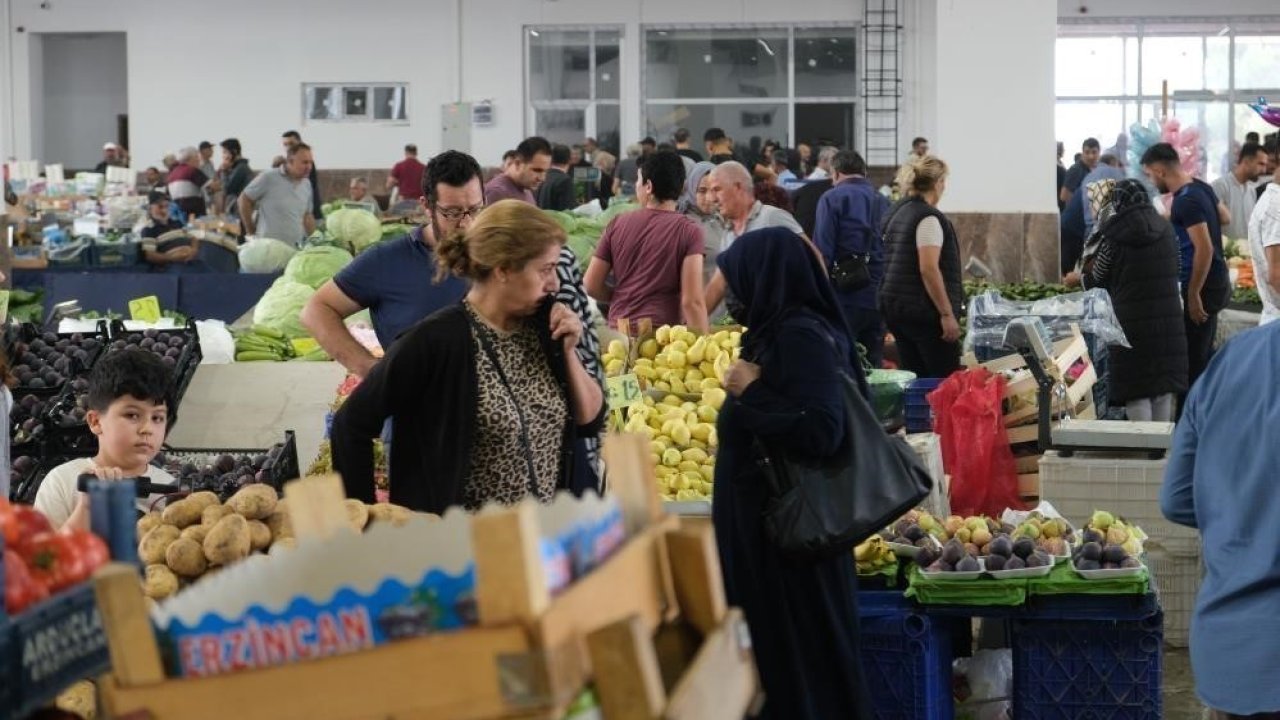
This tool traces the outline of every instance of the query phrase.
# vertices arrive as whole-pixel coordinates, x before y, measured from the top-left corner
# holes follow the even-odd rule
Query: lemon
[[[713,482],[714,478],[714,466],[709,463],[705,463],[699,469],[701,474],[706,482]]]
[[[709,362],[713,362],[723,351],[722,347],[714,339],[711,341],[706,343],[706,347],[703,360]]]
[[[714,485],[713,481],[704,480],[701,485],[702,492],[709,497],[713,493]]]
[[[633,370],[633,371],[637,377],[646,380],[653,380],[656,376],[656,372],[652,366],[644,365],[637,365]]]
[[[654,469],[655,476],[662,478],[667,478],[675,475],[677,471],[674,468],[663,465],[657,465]]]
[[[703,405],[699,407],[698,414],[699,421],[713,425],[715,424],[718,418],[718,410],[710,405]]]
[[[688,390],[683,381],[677,378],[671,378],[670,385],[672,392],[680,394],[687,394]]]
[[[671,387],[669,383],[664,381],[656,381],[653,385],[654,388],[660,391],[665,392],[671,392]]]
[[[628,353],[625,345],[620,339],[614,339],[607,344],[607,353],[614,356],[623,357]]]
[[[708,450],[709,448],[706,442],[695,438],[690,440],[689,447],[693,448],[697,448],[703,450]]]
[[[683,451],[682,456],[685,461],[692,461],[699,464],[705,463],[708,458],[708,454],[703,450],[695,448],[691,448]]]
[[[713,426],[708,423],[699,423],[691,427],[691,435],[694,439],[705,442],[709,438],[711,433],[713,430]]]
[[[683,400],[675,394],[668,394],[663,397],[661,401],[663,405],[678,407],[683,404]]]
[[[658,328],[655,332],[655,339],[658,344],[665,345],[670,341],[670,335],[671,327],[665,325]]]
[[[691,438],[691,432],[687,424],[682,421],[677,421],[677,423],[672,429],[671,436],[676,446],[683,446],[687,445]]]
[[[726,390],[718,388],[704,390],[702,394],[702,401],[704,405],[714,409],[718,412],[722,408],[727,396]]]
[[[685,384],[691,387],[698,386],[704,378],[703,372],[695,368],[690,368],[685,372],[684,379]]]
[[[607,361],[605,369],[608,376],[616,376],[622,374],[624,367],[623,361],[615,358]]]
[[[650,408],[654,407],[657,404],[653,397],[646,395],[643,399],[644,405]]]
[[[658,352],[658,341],[651,338],[642,342],[639,347],[639,353],[642,358],[651,359],[655,358]]]
[[[697,408],[696,404],[690,401],[683,401],[680,406],[681,411],[685,413],[696,412]]]
[[[681,472],[682,474],[691,472],[697,474],[699,473],[700,464],[696,462],[686,460],[682,460],[675,466],[677,470]]]
[[[663,464],[669,467],[676,467],[683,461],[679,450],[673,448],[669,448],[663,452],[662,459]]]
[[[692,364],[697,364],[702,362],[706,353],[706,340],[701,338],[694,341],[687,351],[687,359]]]
[[[714,377],[705,377],[699,384],[699,390],[702,391],[720,388],[721,386],[718,380]]]

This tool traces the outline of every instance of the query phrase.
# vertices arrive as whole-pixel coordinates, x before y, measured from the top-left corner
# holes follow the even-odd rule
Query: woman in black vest
[[[1131,421],[1174,421],[1174,398],[1188,389],[1188,352],[1178,280],[1179,250],[1172,224],[1157,212],[1141,182],[1127,178],[1116,183],[1108,203],[1114,214],[1100,226],[1098,247],[1081,276],[1085,288],[1102,287],[1109,292],[1118,318],[1131,348],[1111,347],[1109,358],[1109,401],[1115,405],[1124,405]]]
[[[902,368],[926,378],[945,378],[960,368],[960,328],[958,322],[964,299],[958,240],[952,224],[936,207],[945,189],[948,167],[941,159],[931,156],[912,159],[900,169],[896,181],[905,196],[889,213],[883,232],[886,260],[886,272],[879,295],[880,308],[889,330],[894,336]]]

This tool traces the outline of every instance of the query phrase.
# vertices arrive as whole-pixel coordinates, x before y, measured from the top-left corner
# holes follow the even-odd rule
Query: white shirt
[[[1214,181],[1211,185],[1219,200],[1226,204],[1230,212],[1231,221],[1224,231],[1224,235],[1234,238],[1244,238],[1247,234],[1255,204],[1257,183],[1253,182],[1238,183],[1233,173],[1227,173]]]
[[[810,180],[824,180],[829,178],[828,172],[819,166],[813,170],[807,179]]]
[[[1280,245],[1280,184],[1271,183],[1256,204],[1249,223],[1248,234],[1256,283],[1263,305],[1263,309],[1260,324],[1266,324],[1280,318],[1280,297],[1267,282],[1269,265],[1264,248]]]
[[[34,508],[46,516],[54,528],[61,528],[69,518],[74,510],[78,501],[78,492],[77,485],[79,476],[83,474],[91,474],[94,466],[93,459],[75,459],[53,468],[40,484],[34,503]],[[147,477],[150,482],[160,484],[177,485],[176,479],[162,469],[152,466],[147,467]],[[141,511],[147,511],[153,501],[161,496],[154,495],[147,498],[139,499],[137,505]]]

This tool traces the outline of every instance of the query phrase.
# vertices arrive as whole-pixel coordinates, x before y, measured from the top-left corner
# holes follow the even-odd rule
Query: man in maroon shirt
[[[704,238],[701,228],[676,210],[676,202],[683,188],[685,176],[682,158],[673,151],[657,151],[641,159],[636,190],[642,209],[618,216],[605,230],[584,279],[587,292],[598,301],[609,303],[608,318],[610,322],[625,318],[633,322],[649,318],[655,325],[684,324],[699,332],[708,331],[708,318],[703,289]],[[614,282],[611,287],[607,281],[611,274]]]
[[[526,139],[517,146],[514,159],[505,165],[503,171],[490,180],[485,186],[485,201],[489,206],[503,199],[514,199],[537,205],[535,194],[544,180],[551,165],[551,147],[548,141],[541,137],[534,136]]]
[[[395,188],[399,188],[400,199],[406,201],[416,201],[423,197],[422,179],[426,167],[417,159],[418,150],[415,144],[407,144],[404,149],[405,158],[393,166],[386,181],[386,189],[389,193]]]

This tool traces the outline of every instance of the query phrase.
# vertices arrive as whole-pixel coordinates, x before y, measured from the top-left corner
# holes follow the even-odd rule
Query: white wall
[[[950,164],[950,176],[942,207],[950,211],[977,212],[1056,212],[1054,168],[1054,43],[1056,36],[1055,6],[1041,0],[936,0],[935,86],[932,98],[922,95],[926,111],[934,113],[937,127],[930,148]]]
[[[43,148],[39,156],[63,163],[68,168],[92,168],[101,160],[103,142],[116,140],[118,115],[127,113],[126,36],[122,33],[91,33],[87,34],[53,34],[43,36],[43,83],[32,85],[33,96],[43,96],[43,139],[33,137],[33,147]]]
[[[12,156],[34,157],[40,131],[32,126],[30,111],[33,96],[28,69],[33,33],[118,32],[127,33],[128,93],[132,153],[138,166],[158,164],[164,153],[205,139],[217,142],[232,135],[239,138],[255,167],[262,168],[280,151],[280,132],[296,127],[315,148],[320,168],[388,166],[400,158],[405,142],[417,142],[424,153],[437,151],[440,139],[440,105],[457,99],[457,44],[455,0],[365,0],[357,5],[338,0],[283,1],[223,0],[214,8],[206,4],[149,0],[55,0],[48,11],[40,8],[38,0],[2,0],[11,6],[11,30],[3,45],[16,59],[10,73],[14,101],[0,109],[10,129],[3,142]],[[399,81],[409,82],[409,126],[337,125],[302,125],[301,83],[305,81],[336,82]],[[110,137],[93,139],[99,148]],[[511,70],[518,80],[521,65]]]

